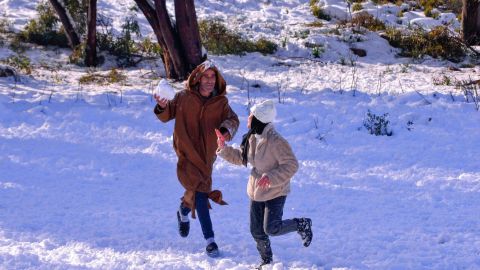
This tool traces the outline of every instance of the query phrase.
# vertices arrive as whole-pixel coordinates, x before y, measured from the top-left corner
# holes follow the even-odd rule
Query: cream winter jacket
[[[288,142],[276,132],[272,124],[268,124],[261,135],[255,135],[250,137],[249,144],[248,162],[252,167],[247,187],[248,196],[255,201],[265,201],[273,199],[277,197],[287,195],[290,190],[290,180],[298,169],[298,162]],[[229,162],[238,165],[242,165],[242,154],[241,150],[230,146],[226,146],[222,149],[217,150],[217,154]],[[257,186],[257,181],[264,175],[268,176],[271,182],[270,188],[264,190]]]

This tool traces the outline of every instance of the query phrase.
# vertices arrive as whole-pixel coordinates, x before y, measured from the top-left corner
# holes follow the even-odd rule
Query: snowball
[[[175,95],[175,91],[173,87],[169,84],[167,80],[163,79],[159,82],[159,83],[156,88],[156,94],[161,97],[166,99],[171,100],[173,99]]]

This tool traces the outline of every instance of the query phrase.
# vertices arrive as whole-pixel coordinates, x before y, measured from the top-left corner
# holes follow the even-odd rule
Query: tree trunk
[[[154,0],[154,6],[151,5],[149,0],[134,0],[145,16],[152,28],[163,51],[162,60],[163,60],[166,72],[168,78],[177,79],[185,79],[189,73],[198,65],[202,62],[200,37],[194,2],[193,0],[175,0],[176,28],[172,25],[166,6],[166,0]]]
[[[87,27],[87,34],[86,53],[86,57],[85,62],[86,66],[96,66],[97,62],[96,47],[96,26],[97,4],[97,0],[89,0],[88,10]]]
[[[477,0],[463,0],[462,21],[463,36],[463,40],[469,45],[473,45],[477,44],[480,40],[480,2]]]
[[[59,0],[49,0],[49,1],[59,17],[62,24],[65,30],[66,35],[68,39],[70,47],[74,49],[80,44],[80,40],[77,33],[75,31],[73,25],[73,21],[72,23],[67,15],[67,12],[65,8],[60,2]]]
[[[162,60],[164,64],[167,78],[178,79],[178,76],[175,71],[172,60],[169,53],[168,49],[163,38],[162,32],[161,32],[159,23],[155,9],[147,0],[134,0],[144,15],[151,26],[157,38],[159,44],[163,51]]]
[[[174,68],[179,79],[185,79],[187,74],[186,73],[184,57],[182,53],[182,49],[176,32],[172,25],[166,6],[165,0],[155,0],[155,7],[160,27],[161,32],[173,63]]]
[[[475,2],[477,3],[477,15],[476,19],[477,17],[476,24],[477,34],[477,38],[479,38],[480,40],[480,6],[479,1]]]
[[[183,50],[185,56],[187,72],[190,72],[197,66],[202,62],[201,44],[199,30],[195,8],[194,1],[192,0],[175,0],[175,9],[176,25],[178,32],[179,37]]]

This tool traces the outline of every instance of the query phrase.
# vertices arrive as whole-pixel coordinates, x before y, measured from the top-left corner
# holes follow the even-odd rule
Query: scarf
[[[262,134],[264,129],[268,123],[264,123],[260,121],[254,116],[253,115],[250,129],[247,133],[243,135],[242,140],[240,147],[240,148],[242,152],[242,165],[247,166],[248,159],[249,145],[249,139],[252,134]]]

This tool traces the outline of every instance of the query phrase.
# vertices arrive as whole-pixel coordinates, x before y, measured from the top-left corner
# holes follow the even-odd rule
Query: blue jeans
[[[272,249],[271,251],[269,236],[276,236],[286,234],[292,232],[297,231],[297,222],[292,219],[282,220],[284,204],[286,200],[286,196],[282,196],[263,202],[251,201],[250,208],[250,230],[253,237],[257,244],[257,249],[264,260],[272,258]]]
[[[201,192],[196,192],[195,197],[195,206],[197,215],[199,219],[204,237],[206,239],[214,237],[214,234],[208,206],[208,194]],[[191,209],[183,206],[183,203],[180,207],[181,209],[181,214],[185,216],[191,212]]]

